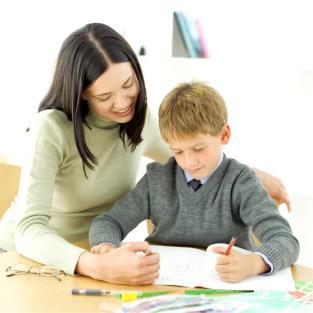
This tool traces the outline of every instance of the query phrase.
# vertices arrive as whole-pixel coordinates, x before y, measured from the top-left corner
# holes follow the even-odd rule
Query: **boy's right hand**
[[[109,252],[117,248],[118,247],[110,243],[101,243],[95,246],[91,247],[90,252],[96,254],[104,254]]]
[[[261,256],[255,253],[244,254],[234,249],[226,257],[225,253],[227,248],[218,246],[212,248],[212,252],[220,254],[216,260],[216,264],[215,268],[218,275],[222,280],[226,282],[233,283],[239,282],[249,277],[257,275],[269,271],[269,266],[265,262]]]

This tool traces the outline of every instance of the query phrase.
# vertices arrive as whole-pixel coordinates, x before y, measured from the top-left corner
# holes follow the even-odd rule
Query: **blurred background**
[[[292,197],[294,209],[290,215],[282,205],[281,211],[290,221],[303,246],[299,262],[313,266],[313,259],[308,242],[313,239],[311,227],[309,223],[313,216],[313,156],[312,141],[313,131],[311,109],[313,102],[313,25],[312,12],[309,0],[236,0],[181,0],[153,1],[135,0],[129,1],[83,0],[25,1],[1,1],[0,9],[0,160],[21,165],[23,160],[25,129],[30,126],[37,111],[39,103],[48,90],[58,52],[63,41],[71,32],[89,22],[100,22],[108,24],[125,36],[139,56],[147,85],[149,105],[153,113],[157,114],[158,107],[164,95],[181,81],[200,80],[208,82],[219,91],[226,101],[229,112],[229,122],[232,128],[231,143],[224,149],[228,156],[271,173],[282,179]],[[184,47],[184,37],[174,17],[174,12],[181,12],[200,23],[207,51],[206,58],[192,58],[180,48]],[[142,228],[129,238],[142,238],[146,229]],[[150,160],[144,160],[140,174],[144,174],[145,164]]]

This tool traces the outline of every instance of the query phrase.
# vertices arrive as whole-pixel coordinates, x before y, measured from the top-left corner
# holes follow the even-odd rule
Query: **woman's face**
[[[130,62],[118,63],[110,64],[107,70],[88,88],[83,92],[83,97],[88,103],[92,110],[99,115],[106,119],[114,121],[118,123],[127,123],[133,118],[138,94],[139,92],[139,84]]]

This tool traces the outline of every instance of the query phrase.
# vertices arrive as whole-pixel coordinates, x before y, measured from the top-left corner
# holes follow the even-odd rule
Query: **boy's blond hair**
[[[193,136],[199,133],[208,134],[216,136],[220,133],[224,125],[227,124],[227,109],[224,100],[216,90],[204,83],[198,82],[193,82],[191,83],[183,83],[179,85],[167,94],[163,100],[159,109],[159,125],[162,136],[167,143],[170,139],[180,139]]]

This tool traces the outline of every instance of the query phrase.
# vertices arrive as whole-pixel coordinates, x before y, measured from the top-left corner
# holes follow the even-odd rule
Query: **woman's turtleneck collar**
[[[104,129],[115,129],[113,128],[119,127],[119,123],[116,122],[105,118],[101,116],[95,112],[89,107],[89,111],[86,117],[86,122],[91,126]]]

